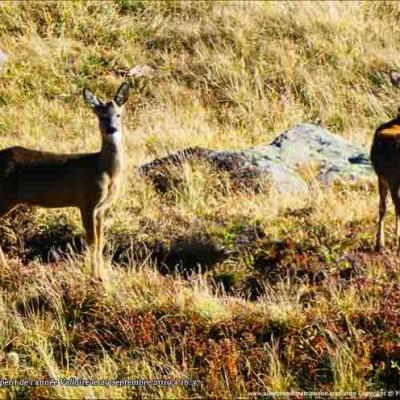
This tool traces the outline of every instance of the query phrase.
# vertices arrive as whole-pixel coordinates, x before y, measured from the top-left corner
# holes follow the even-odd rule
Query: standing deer
[[[128,98],[129,87],[127,83],[123,83],[119,88],[113,100],[109,102],[104,102],[99,99],[88,89],[84,89],[83,94],[84,100],[92,109],[98,118],[102,141],[100,152],[81,154],[60,154],[33,150],[20,147],[11,147],[0,151],[0,217],[4,216],[16,206],[22,203],[49,208],[68,207],[76,207],[80,210],[82,221],[86,234],[86,242],[93,251],[94,277],[100,280],[102,273],[103,230],[103,215],[112,198],[116,194],[124,162],[122,143],[122,124],[121,117],[122,107]]]
[[[375,248],[378,252],[384,246],[384,218],[387,206],[387,198],[389,191],[395,208],[396,222],[395,235],[398,254],[400,251],[400,115],[392,120],[379,126],[375,133],[371,149],[371,159],[373,167],[378,177],[378,185],[380,201],[379,202],[379,217]],[[400,74],[396,72],[392,71],[390,77],[393,85],[400,86]]]

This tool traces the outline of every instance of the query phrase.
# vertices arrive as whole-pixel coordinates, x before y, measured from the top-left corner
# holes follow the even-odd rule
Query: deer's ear
[[[86,103],[88,105],[93,109],[99,106],[100,105],[100,101],[97,98],[89,89],[85,88],[83,91],[83,96]]]
[[[396,86],[400,86],[400,73],[399,73],[396,71],[391,71],[390,73],[390,77],[392,84]]]
[[[126,82],[122,83],[117,92],[114,99],[117,105],[121,107],[127,100],[129,95],[129,86]]]

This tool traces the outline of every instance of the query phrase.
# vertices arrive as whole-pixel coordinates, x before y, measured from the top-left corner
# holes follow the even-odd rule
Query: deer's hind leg
[[[0,193],[0,219],[8,214],[16,205],[15,203],[8,200],[5,196]],[[6,259],[0,243],[0,265],[6,265]]]
[[[384,218],[386,213],[387,207],[387,197],[389,190],[388,186],[384,183],[382,179],[378,178],[378,182],[379,196],[380,197],[379,204],[379,216],[375,250],[379,252],[383,248],[385,244],[384,231]],[[393,198],[393,193],[392,196]]]
[[[400,254],[400,185],[396,185],[395,187],[391,189],[391,195],[395,208],[395,224],[396,222],[395,230],[395,234],[396,246],[398,254]]]

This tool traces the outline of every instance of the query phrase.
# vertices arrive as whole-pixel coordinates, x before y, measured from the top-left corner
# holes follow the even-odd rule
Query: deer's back
[[[12,147],[0,151],[0,184],[1,194],[15,202],[24,202],[49,207],[61,207],[78,205],[86,195],[95,189],[96,174],[98,174],[98,153],[84,154],[61,154],[31,150],[21,147]]]
[[[396,184],[400,183],[400,117],[399,117],[380,126],[375,133],[371,150],[371,162],[378,176],[383,179],[389,184]]]

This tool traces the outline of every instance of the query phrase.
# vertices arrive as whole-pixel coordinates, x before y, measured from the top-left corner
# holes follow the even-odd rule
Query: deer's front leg
[[[97,237],[96,226],[95,209],[91,207],[80,208],[82,220],[86,235],[86,240],[90,253],[91,251],[94,277],[99,280],[100,276],[97,264],[98,239]]]

